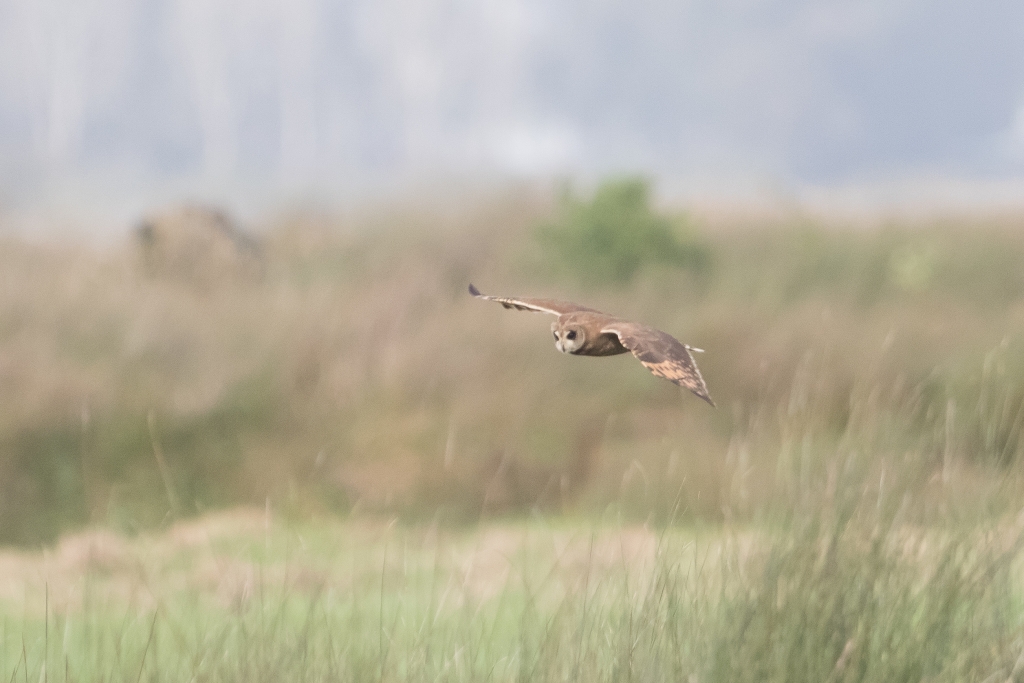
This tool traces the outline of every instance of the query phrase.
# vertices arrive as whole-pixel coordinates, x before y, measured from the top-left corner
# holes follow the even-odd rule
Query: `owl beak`
[[[562,342],[561,340],[557,340],[555,345],[557,350],[564,353],[565,351],[563,347]]]

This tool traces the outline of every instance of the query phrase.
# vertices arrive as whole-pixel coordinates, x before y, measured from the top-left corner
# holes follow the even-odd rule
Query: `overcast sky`
[[[1024,176],[1024,1],[1008,0],[320,0],[0,0],[0,197],[90,177],[157,183],[187,180],[300,189],[353,178],[407,178],[437,174],[546,176],[642,171],[659,178],[763,179],[793,185],[839,185],[883,179],[932,176],[995,180]]]

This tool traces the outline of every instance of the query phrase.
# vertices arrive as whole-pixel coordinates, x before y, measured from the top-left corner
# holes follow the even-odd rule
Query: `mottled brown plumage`
[[[508,309],[549,313],[559,317],[551,327],[557,350],[575,355],[608,356],[631,352],[653,373],[691,391],[711,405],[715,405],[708,394],[706,385],[690,351],[701,351],[680,342],[667,333],[645,325],[620,319],[574,303],[547,299],[487,296],[482,294],[471,284],[468,291],[475,297],[498,302]]]

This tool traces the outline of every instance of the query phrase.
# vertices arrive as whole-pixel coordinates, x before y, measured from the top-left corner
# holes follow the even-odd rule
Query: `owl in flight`
[[[654,374],[689,390],[711,405],[716,406],[708,394],[706,385],[690,352],[702,350],[683,344],[667,333],[638,323],[622,320],[574,303],[546,299],[486,296],[470,283],[469,291],[474,297],[499,302],[504,308],[553,314],[559,317],[551,326],[557,350],[575,355],[608,356],[631,352]]]

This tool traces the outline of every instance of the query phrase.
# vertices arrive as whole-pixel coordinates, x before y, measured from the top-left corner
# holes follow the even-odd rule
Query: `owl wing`
[[[468,292],[476,298],[499,302],[505,309],[510,309],[549,313],[555,315],[582,311],[599,313],[593,309],[569,302],[547,299],[511,297],[500,297],[484,295],[470,283]]]
[[[624,321],[617,321],[604,327],[601,333],[614,333],[618,337],[621,344],[633,353],[635,357],[654,374],[689,390],[712,406],[716,406],[708,394],[707,387],[690,351],[701,351],[680,342],[669,334],[642,324]]]

